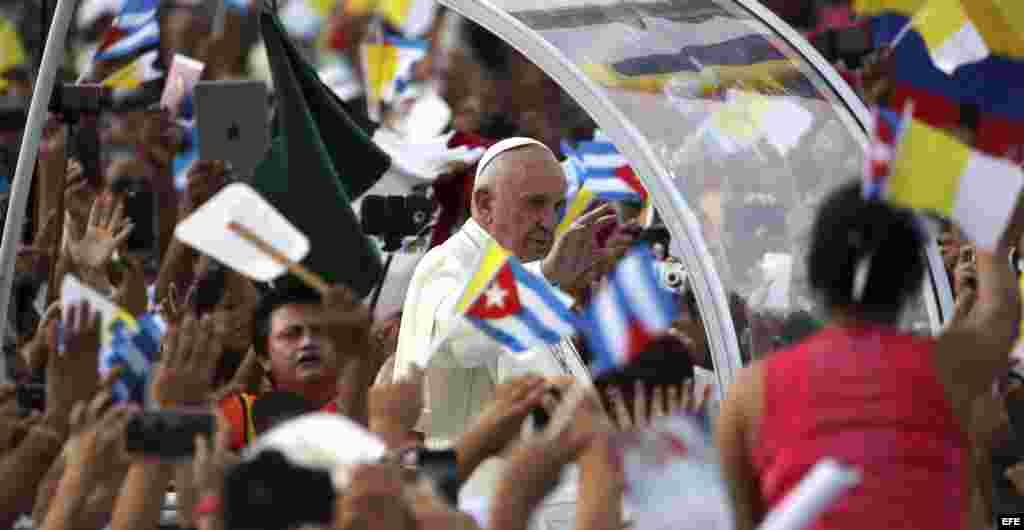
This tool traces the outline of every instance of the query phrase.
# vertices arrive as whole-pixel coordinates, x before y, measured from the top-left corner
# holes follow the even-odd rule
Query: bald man
[[[435,339],[446,335],[456,323],[455,304],[490,241],[496,241],[523,262],[525,267],[554,285],[572,286],[599,260],[594,241],[597,231],[616,219],[609,208],[598,209],[583,217],[556,242],[554,234],[565,199],[567,182],[556,156],[539,141],[513,137],[492,146],[479,162],[471,202],[471,219],[446,242],[427,253],[417,266],[405,302],[396,355],[395,378],[403,377],[412,363],[423,365]],[[451,446],[494,395],[495,385],[524,372],[550,376],[571,375],[582,380],[588,378],[587,370],[573,348],[565,341],[557,346],[515,355],[469,326],[461,325],[427,364],[426,409],[419,425],[430,447]],[[462,497],[489,496],[498,469],[490,462],[481,468],[463,488]]]

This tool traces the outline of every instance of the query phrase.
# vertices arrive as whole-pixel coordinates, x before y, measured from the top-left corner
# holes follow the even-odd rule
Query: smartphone
[[[215,419],[212,414],[203,412],[169,411],[143,413],[133,418],[126,427],[126,449],[131,452],[167,459],[183,458],[192,455],[195,449],[194,440],[197,435],[212,436],[215,428]]]
[[[44,411],[46,403],[46,388],[44,384],[19,384],[16,388],[16,399],[19,411],[24,414],[34,411]]]
[[[124,213],[134,226],[133,230],[125,244],[125,251],[132,253],[148,254],[153,251],[156,238],[156,197],[147,179],[140,177],[126,177],[117,180],[112,185],[112,190],[121,197],[124,202]]]

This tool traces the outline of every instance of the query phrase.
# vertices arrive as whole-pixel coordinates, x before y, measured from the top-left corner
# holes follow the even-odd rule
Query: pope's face
[[[539,147],[528,147],[499,156],[510,156],[503,161],[492,192],[481,209],[484,219],[480,222],[496,241],[522,261],[526,262],[538,260],[546,256],[553,246],[555,229],[559,220],[559,212],[564,205],[567,185],[562,168],[551,154]]]

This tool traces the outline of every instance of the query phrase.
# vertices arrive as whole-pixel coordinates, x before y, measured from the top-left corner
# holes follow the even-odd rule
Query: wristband
[[[202,498],[202,499],[195,507],[192,519],[197,520],[207,516],[219,513],[221,505],[219,496],[213,494],[209,494]]]

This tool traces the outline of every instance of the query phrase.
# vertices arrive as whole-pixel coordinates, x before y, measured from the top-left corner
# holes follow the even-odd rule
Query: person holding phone
[[[918,293],[926,267],[924,250],[925,238],[915,214],[880,201],[864,200],[859,181],[835,189],[821,204],[811,231],[811,245],[807,258],[809,283],[825,302],[830,318],[827,326],[809,338],[740,370],[721,408],[715,431],[723,472],[731,491],[738,529],[754,529],[819,459],[826,455],[859,469],[863,478],[858,486],[825,512],[811,528],[835,530],[872,528],[905,529],[965,529],[969,527],[969,437],[974,400],[992,390],[992,382],[1006,369],[1008,356],[1017,338],[1021,313],[1018,283],[1007,265],[1009,247],[1020,239],[1024,217],[1019,206],[995,249],[973,249],[977,270],[977,300],[971,314],[936,337],[916,337],[897,328],[906,303]]]

